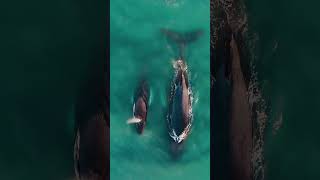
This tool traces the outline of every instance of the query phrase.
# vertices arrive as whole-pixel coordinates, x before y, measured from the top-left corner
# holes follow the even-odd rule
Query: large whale
[[[252,145],[253,141],[251,111],[249,104],[246,84],[241,64],[240,54],[238,45],[233,35],[232,35],[230,43],[230,70],[231,82],[230,117],[230,137],[231,159],[231,179],[236,180],[252,180],[252,165],[251,161],[252,157]]]
[[[182,60],[176,60],[173,64],[175,71],[174,77],[171,85],[171,89],[169,99],[169,111],[167,117],[169,129],[169,135],[176,143],[180,143],[186,139],[190,131],[191,126],[192,114],[192,93],[188,79],[187,68],[186,63]]]
[[[171,30],[165,29],[160,30],[166,35],[168,39],[174,42],[178,45],[178,54],[177,58],[173,62],[174,74],[171,83],[171,87],[169,95],[169,107],[167,116],[168,130],[173,143],[174,151],[179,149],[179,145],[183,143],[189,135],[191,128],[193,116],[192,113],[192,92],[189,80],[188,68],[186,63],[185,54],[185,46],[189,43],[195,41],[202,33],[202,31],[196,31],[185,33],[179,33]]]
[[[149,102],[150,96],[150,88],[148,84],[146,79],[142,79],[139,83],[139,84],[135,92],[133,100],[133,117],[126,122],[129,124],[135,124],[136,126],[137,132],[140,134],[142,134],[145,127],[146,126],[148,109],[150,101]]]

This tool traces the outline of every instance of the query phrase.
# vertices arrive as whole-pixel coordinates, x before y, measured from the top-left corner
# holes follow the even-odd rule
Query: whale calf
[[[139,84],[135,92],[133,100],[133,117],[128,120],[127,123],[130,124],[134,124],[136,125],[136,129],[138,134],[142,134],[145,127],[146,126],[148,109],[149,106],[150,90],[149,84],[148,84],[146,79],[142,79],[139,83]]]

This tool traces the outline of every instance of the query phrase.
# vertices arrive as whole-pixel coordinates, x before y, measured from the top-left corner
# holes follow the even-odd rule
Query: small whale
[[[145,127],[146,126],[148,109],[149,105],[150,92],[150,88],[146,80],[144,78],[139,84],[135,92],[134,98],[133,101],[133,117],[128,120],[127,119],[127,124],[134,124],[136,125],[136,129],[138,133],[138,134],[142,134]]]
[[[174,75],[171,83],[171,87],[169,97],[169,107],[167,117],[168,128],[169,134],[173,142],[172,147],[174,152],[182,150],[180,144],[186,140],[190,132],[193,118],[192,109],[192,92],[189,80],[188,67],[185,60],[185,48],[187,44],[196,41],[203,31],[199,30],[185,33],[179,33],[171,30],[165,29],[161,29],[161,32],[167,36],[168,40],[175,42],[178,46],[178,55],[172,63],[174,70]]]

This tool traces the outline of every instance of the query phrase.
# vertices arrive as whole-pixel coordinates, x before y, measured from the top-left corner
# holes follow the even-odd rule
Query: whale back
[[[189,125],[191,124],[191,116],[190,112],[191,106],[191,96],[189,91],[189,87],[188,76],[186,69],[186,65],[180,60],[179,59],[177,63],[176,61],[175,71],[176,69],[174,78],[172,82],[171,92],[169,100],[169,110],[168,117],[169,129],[173,132],[170,132],[170,136],[174,138],[177,142],[178,141],[177,137],[184,134],[187,135]]]
[[[132,123],[136,124],[136,128],[138,133],[140,134],[142,133],[145,126],[146,125],[149,99],[150,89],[149,91],[149,86],[146,80],[144,79],[142,79],[142,80],[137,88],[135,92],[134,98],[133,109],[133,118],[129,119],[127,122],[128,124],[132,124]]]

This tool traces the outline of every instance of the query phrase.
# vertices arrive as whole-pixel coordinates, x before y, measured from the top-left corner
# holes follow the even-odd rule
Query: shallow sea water
[[[210,179],[210,54],[209,50],[210,28],[210,8],[208,0],[203,0],[195,2],[190,0],[176,1],[150,1],[146,0],[138,1],[112,0],[110,4],[110,131],[110,171],[112,180],[130,179],[149,180],[173,179],[177,180]],[[181,32],[186,32],[200,29],[205,33],[196,41],[187,45],[186,56],[190,78],[194,95],[194,104],[193,109],[194,119],[191,133],[186,141],[182,155],[179,159],[173,159],[170,152],[170,140],[167,130],[166,123],[167,97],[170,80],[173,75],[172,60],[177,56],[177,52],[173,45],[160,33],[160,28],[166,28]],[[147,77],[151,88],[151,103],[148,114],[148,122],[143,135],[138,135],[133,126],[126,125],[126,120],[132,116],[132,96],[141,76]]]

